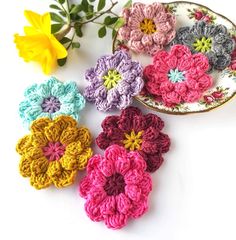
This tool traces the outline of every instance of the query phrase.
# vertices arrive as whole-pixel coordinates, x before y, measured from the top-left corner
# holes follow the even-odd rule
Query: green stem
[[[67,26],[55,34],[53,35],[55,36],[58,41],[59,39],[59,41],[69,33],[72,27],[71,25],[67,25]]]
[[[107,26],[105,24],[98,22],[93,21],[94,24],[105,26],[108,28],[112,29],[113,30],[115,29],[110,26]]]
[[[68,50],[71,46],[73,42],[75,35],[75,30],[74,32],[71,39],[70,43],[67,47],[66,50]]]
[[[71,23],[70,14],[70,7],[69,0],[66,0],[67,11],[67,15],[69,24]]]

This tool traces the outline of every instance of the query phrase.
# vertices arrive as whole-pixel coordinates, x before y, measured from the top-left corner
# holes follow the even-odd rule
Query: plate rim
[[[224,106],[226,104],[232,100],[236,97],[236,90],[226,101],[219,105],[210,107],[210,108],[202,110],[197,111],[183,112],[168,111],[163,109],[156,108],[149,105],[145,102],[138,98],[138,96],[134,96],[135,100],[142,104],[149,109],[150,109],[157,112],[173,115],[186,115],[193,114],[210,112],[211,111]],[[206,9],[219,16],[225,20],[231,23],[234,27],[236,30],[236,24],[228,18],[225,16],[221,14],[202,4],[188,1],[184,1],[180,0],[182,1],[161,2],[161,4],[165,5],[170,4],[177,4],[181,3],[188,4],[194,4],[198,6]],[[115,50],[115,44],[118,34],[118,30],[113,40],[112,47],[112,51],[114,54]]]

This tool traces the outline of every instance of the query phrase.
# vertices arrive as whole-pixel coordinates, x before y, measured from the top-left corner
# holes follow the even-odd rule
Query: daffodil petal
[[[26,10],[25,10],[24,14],[26,18],[32,26],[34,28],[42,33],[49,34],[51,34],[51,18],[49,13],[45,13],[44,15],[41,15],[32,11]]]
[[[45,49],[43,54],[42,57],[39,62],[41,63],[42,69],[45,74],[50,74],[55,67],[56,65],[56,57],[49,49]]]
[[[67,57],[67,51],[63,45],[52,35],[50,39],[52,46],[52,47],[55,51],[56,53],[57,59],[61,59]]]

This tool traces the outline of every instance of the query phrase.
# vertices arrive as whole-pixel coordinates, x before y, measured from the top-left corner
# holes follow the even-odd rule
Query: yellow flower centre
[[[152,19],[144,18],[144,19],[140,24],[140,28],[143,33],[148,34],[152,34],[156,32],[157,31],[156,26],[153,20]]]
[[[117,70],[109,70],[106,76],[105,74],[102,78],[104,81],[104,86],[109,90],[115,87],[122,78],[120,74]]]
[[[130,134],[125,133],[125,139],[121,142],[123,142],[125,148],[130,150],[132,151],[136,150],[140,150],[142,141],[142,135],[143,131],[140,131],[136,134],[134,130],[133,129],[130,133]]]
[[[212,45],[212,39],[210,38],[203,37],[200,39],[196,39],[194,43],[193,44],[194,49],[198,52],[206,53],[207,52],[211,49]]]

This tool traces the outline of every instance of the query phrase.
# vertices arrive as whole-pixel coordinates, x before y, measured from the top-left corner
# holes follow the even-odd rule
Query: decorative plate
[[[213,87],[204,93],[202,98],[198,102],[190,103],[184,103],[177,105],[173,107],[168,107],[159,102],[155,100],[150,96],[143,96],[139,95],[135,98],[146,106],[154,110],[170,114],[185,114],[205,112],[209,111],[218,107],[229,101],[231,99],[236,95],[236,61],[234,61],[234,65],[231,64],[230,66],[222,71],[218,71],[214,70],[211,74],[214,80]],[[231,21],[227,18],[219,14],[204,6],[199,4],[182,1],[178,2],[163,3],[167,10],[176,16],[177,22],[177,29],[183,26],[192,26],[196,21],[203,20],[215,24],[221,24],[225,25],[232,36],[236,38],[236,25]],[[138,54],[131,52],[133,58],[141,62],[145,66],[151,63],[152,61],[151,57],[149,56]],[[114,39],[113,46],[113,51],[120,48],[128,48],[125,41],[121,40],[118,36]],[[199,11],[201,13],[201,17],[199,20]]]

